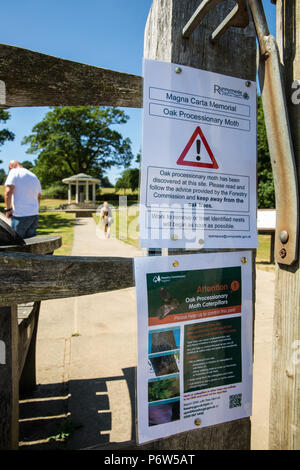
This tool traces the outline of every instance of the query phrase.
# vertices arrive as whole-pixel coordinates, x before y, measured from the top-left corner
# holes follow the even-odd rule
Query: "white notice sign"
[[[138,417],[138,442],[141,443],[190,430],[197,429],[250,416],[252,403],[252,287],[251,252],[241,252],[213,253],[159,257],[143,257],[135,259],[135,271],[138,317],[137,413]]]
[[[143,138],[140,201],[140,238],[142,247],[157,248],[257,248],[256,212],[256,83],[201,70],[158,61],[144,60]]]

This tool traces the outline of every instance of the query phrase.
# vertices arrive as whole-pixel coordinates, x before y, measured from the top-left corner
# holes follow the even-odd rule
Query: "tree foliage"
[[[130,140],[122,136],[113,126],[126,123],[128,118],[123,111],[117,108],[99,107],[57,107],[53,108],[46,114],[45,118],[32,128],[32,134],[24,138],[22,143],[31,145],[26,153],[38,154],[33,170],[41,180],[42,185],[46,187],[61,180],[66,177],[76,174],[83,173],[102,179],[104,172],[113,166],[128,166],[133,158]]]
[[[117,189],[130,189],[134,192],[139,186],[139,176],[140,172],[138,168],[134,168],[132,169],[128,169],[124,170],[121,176],[117,181],[115,185],[116,190]]]
[[[257,171],[258,178],[257,185],[257,190],[258,208],[275,208],[275,195],[273,178],[272,169],[266,131],[264,116],[261,97],[258,97],[257,114],[257,150],[258,154]]]
[[[6,128],[0,130],[0,146],[4,144],[7,140],[11,141],[14,140],[14,134]],[[0,124],[3,123],[5,123],[10,117],[10,113],[3,109],[0,109]],[[1,164],[3,162],[1,161],[0,161]]]
[[[30,171],[32,171],[34,167],[34,165],[31,161],[25,160],[26,161],[22,161],[21,164],[23,167],[24,168]]]
[[[114,186],[110,181],[108,177],[106,176],[105,176],[101,178],[100,185],[103,188],[113,188]]]
[[[0,185],[4,185],[5,181],[7,176],[4,170],[5,169],[0,169]],[[1,163],[2,163],[1,159],[0,162]]]

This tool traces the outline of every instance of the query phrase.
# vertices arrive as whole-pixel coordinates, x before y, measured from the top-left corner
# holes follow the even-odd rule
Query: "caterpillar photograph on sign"
[[[256,83],[250,81],[165,62],[144,59],[143,137],[141,169],[140,214],[140,245],[146,248],[257,248],[256,201]]]

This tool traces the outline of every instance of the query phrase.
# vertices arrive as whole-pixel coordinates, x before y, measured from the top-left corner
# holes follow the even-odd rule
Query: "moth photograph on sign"
[[[250,81],[170,63],[144,59],[143,130],[140,201],[140,245],[146,248],[247,248],[257,248],[256,211],[256,83]]]
[[[209,253],[161,257],[147,257],[135,258],[135,276],[137,291],[138,331],[137,404],[138,442],[142,443],[190,430],[209,426],[250,416],[252,404],[252,286],[251,251],[225,253]]]

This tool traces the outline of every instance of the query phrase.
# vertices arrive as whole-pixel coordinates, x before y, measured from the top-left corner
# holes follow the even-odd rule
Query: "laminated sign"
[[[150,60],[144,60],[143,134],[140,203],[140,238],[142,247],[156,248],[257,248],[256,211],[256,83],[250,81],[174,64]]]
[[[143,257],[135,259],[135,269],[138,315],[137,412],[138,416],[138,442],[142,443],[181,432],[213,425],[250,416],[252,403],[252,293],[251,252],[213,253],[166,257]]]

